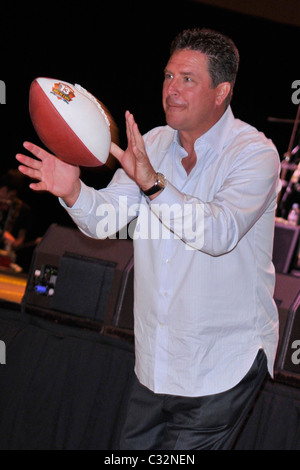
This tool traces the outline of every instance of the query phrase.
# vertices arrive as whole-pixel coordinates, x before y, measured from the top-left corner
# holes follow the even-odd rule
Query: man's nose
[[[175,78],[174,78],[168,83],[168,87],[167,89],[168,95],[178,95],[180,91],[179,86],[178,80]]]

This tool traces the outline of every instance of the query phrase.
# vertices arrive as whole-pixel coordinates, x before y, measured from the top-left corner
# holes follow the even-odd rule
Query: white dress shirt
[[[155,170],[165,174],[167,181],[166,188],[152,201],[142,195],[139,187],[119,168],[107,188],[96,191],[82,183],[81,194],[72,209],[62,203],[80,229],[89,236],[103,238],[110,236],[129,223],[128,232],[132,232],[134,241],[134,288],[135,372],[140,382],[156,393],[186,396],[201,396],[222,392],[236,385],[250,369],[259,348],[263,348],[267,354],[269,372],[272,376],[278,338],[278,314],[273,298],[275,279],[272,253],[276,199],[280,187],[279,178],[280,164],[278,154],[272,142],[254,128],[234,117],[230,106],[220,120],[194,143],[198,161],[188,176],[180,160],[188,154],[180,144],[178,132],[167,126],[155,128],[144,136],[147,152]]]

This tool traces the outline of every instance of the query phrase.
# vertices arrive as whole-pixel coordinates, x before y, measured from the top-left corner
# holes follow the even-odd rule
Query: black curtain
[[[58,324],[33,316],[10,310],[0,310],[0,339],[6,343],[6,364],[0,365],[0,446],[1,450],[44,449],[118,449],[119,435],[123,422],[130,383],[133,373],[134,354],[132,344],[119,338],[110,338],[96,332]]]
[[[271,380],[267,380],[240,435],[238,440],[235,446],[235,450],[300,450],[300,388],[293,387],[288,385]]]

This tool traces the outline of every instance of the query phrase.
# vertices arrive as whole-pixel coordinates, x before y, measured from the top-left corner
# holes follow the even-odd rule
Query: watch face
[[[163,174],[159,173],[157,173],[157,177],[158,177],[157,181],[157,185],[162,189],[166,188],[165,187],[165,176]]]

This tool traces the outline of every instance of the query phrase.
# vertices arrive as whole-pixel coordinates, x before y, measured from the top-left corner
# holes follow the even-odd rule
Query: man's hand
[[[63,161],[39,147],[29,142],[24,142],[24,148],[33,154],[36,158],[29,157],[22,154],[17,154],[16,158],[21,164],[19,167],[19,171],[25,175],[37,181],[38,182],[31,183],[29,187],[36,191],[47,191],[58,197],[61,197],[70,208],[76,201],[79,195],[81,186],[79,177],[80,173],[79,167],[74,165],[69,164]]]
[[[126,130],[128,142],[128,148],[124,151],[118,146],[112,142],[110,151],[118,160],[130,178],[132,178],[142,190],[147,190],[155,184],[156,178],[156,173],[150,162],[149,158],[146,152],[143,138],[140,132],[132,114],[127,111],[125,115],[126,123]]]

